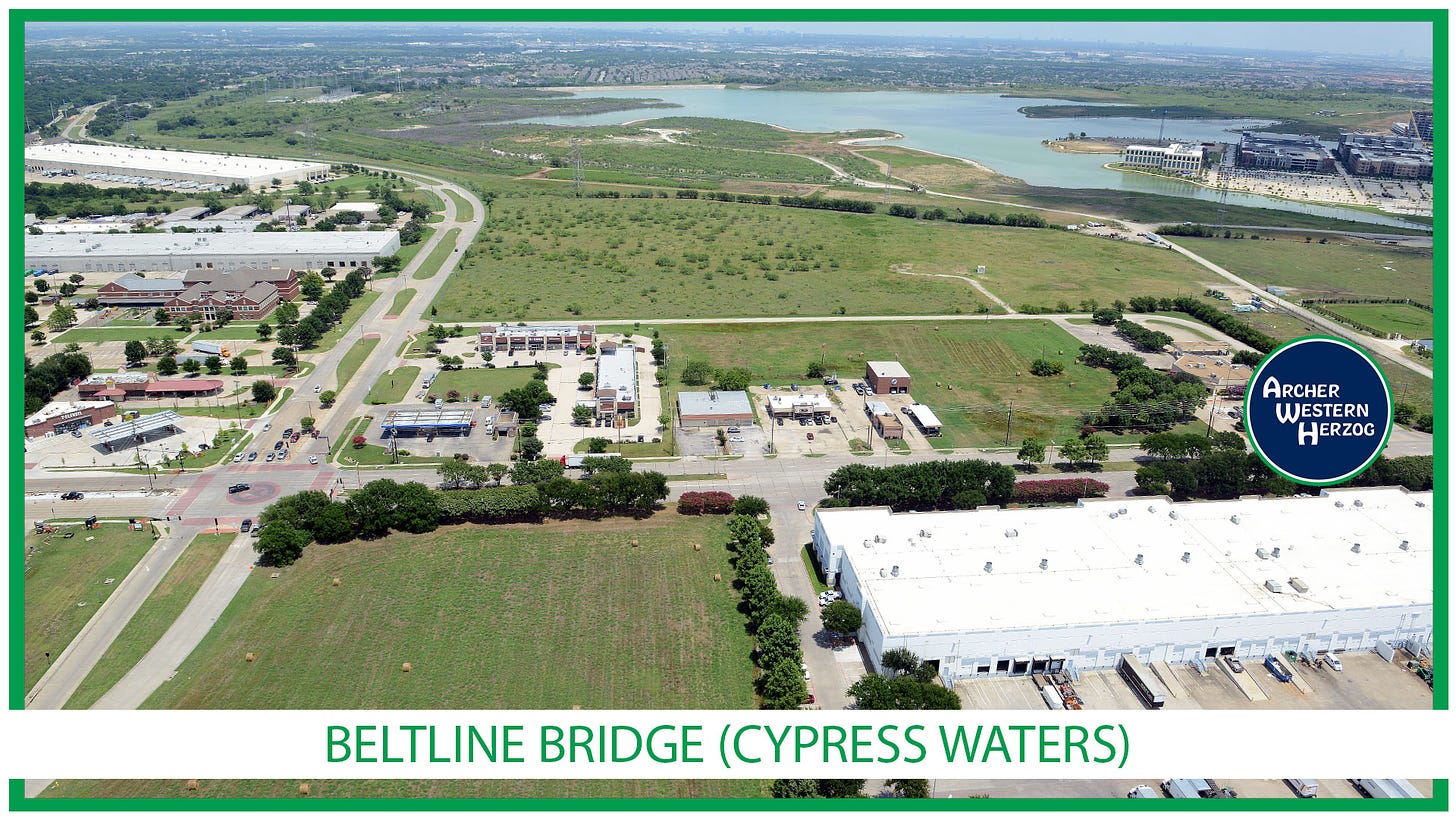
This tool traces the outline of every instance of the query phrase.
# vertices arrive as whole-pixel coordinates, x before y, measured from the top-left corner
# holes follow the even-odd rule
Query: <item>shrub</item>
[[[1088,479],[1051,479],[1041,480],[1020,481],[1016,483],[1011,498],[1011,502],[1022,504],[1063,503],[1073,502],[1086,497],[1103,497],[1109,489],[1109,485],[1100,481]]]
[[[733,512],[734,498],[730,493],[719,491],[698,492],[690,491],[681,494],[678,504],[678,510],[680,514],[729,514]]]
[[[1064,364],[1058,360],[1039,358],[1030,365],[1030,370],[1033,375],[1040,376],[1052,376],[1060,374],[1064,371]]]

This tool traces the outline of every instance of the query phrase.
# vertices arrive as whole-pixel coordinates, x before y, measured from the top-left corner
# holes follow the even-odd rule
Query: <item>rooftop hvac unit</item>
[[[1410,545],[1408,540],[1402,540],[1399,546],[1400,549],[1406,551],[1410,551]]]
[[[895,577],[899,577],[899,569],[898,565],[893,565],[890,572],[891,576]]]
[[[1241,520],[1239,514],[1233,514],[1230,519],[1232,523],[1236,525],[1240,524]]]
[[[883,578],[887,576],[887,570],[882,566],[879,570],[879,577]]]
[[[1137,565],[1144,565],[1144,556],[1142,553],[1138,553],[1133,561]]]
[[[1264,547],[1260,547],[1256,549],[1256,555],[1259,559],[1266,560],[1270,558],[1270,553]]]
[[[1276,559],[1280,558],[1281,552],[1281,547],[1274,547],[1272,551],[1272,557]]]
[[[1363,507],[1363,502],[1360,498],[1353,501],[1353,506],[1358,507]]]
[[[987,561],[984,566],[984,571],[987,573],[991,573],[993,568],[993,564],[991,561]]]
[[[1182,553],[1181,560],[1186,563],[1191,563],[1191,552],[1186,551]]]
[[[1129,512],[1127,508],[1119,508],[1118,510],[1118,514],[1121,515],[1125,515]]]
[[[1345,506],[1344,505],[1343,501],[1336,500],[1334,504],[1335,508],[1342,508]]]
[[[1297,577],[1291,577],[1289,580],[1289,584],[1297,593],[1307,593],[1309,590],[1309,585]]]
[[[1048,560],[1044,558],[1040,560],[1039,567],[1040,569],[1045,570],[1048,568]]]
[[[1010,538],[1017,537],[1019,533],[1018,530],[1013,528],[1005,530],[1005,537]]]
[[[1108,515],[1109,519],[1115,519],[1118,517],[1118,513],[1115,511],[1111,512],[1109,512]]]
[[[1361,546],[1359,543],[1355,543],[1351,548],[1350,552],[1358,554],[1361,552]]]
[[[1419,508],[1424,508],[1426,505],[1424,501],[1416,500],[1415,505]]]
[[[1170,510],[1169,515],[1170,519],[1177,519],[1179,516],[1177,510]]]
[[[1271,579],[1266,580],[1264,585],[1269,591],[1278,594],[1283,592],[1283,586],[1278,581]]]

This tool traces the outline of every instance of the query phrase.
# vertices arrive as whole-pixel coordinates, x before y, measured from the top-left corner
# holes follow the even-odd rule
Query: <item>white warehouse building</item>
[[[141,149],[116,146],[73,143],[27,145],[24,151],[25,172],[33,173],[73,172],[79,174],[97,173],[148,178],[153,186],[161,187],[178,182],[199,182],[223,185],[239,184],[256,189],[272,184],[275,179],[285,186],[302,180],[321,181],[329,177],[329,164],[194,152]]]
[[[185,271],[197,269],[282,268],[304,269],[353,268],[369,265],[374,257],[392,255],[401,249],[398,231],[297,231],[293,232],[227,233],[59,234],[26,235],[24,265],[28,269],[56,269],[62,272],[141,271]]]
[[[892,513],[887,507],[822,509],[815,513],[813,541],[821,567],[864,616],[860,637],[876,667],[885,650],[904,647],[937,666],[943,679],[1112,668],[1123,653],[1147,662],[1194,663],[1225,654],[1258,659],[1287,650],[1311,652],[1370,650],[1378,643],[1429,642],[1433,625],[1433,496],[1392,487],[1327,490],[1318,497],[1174,503],[1164,497],[1100,499],[1065,508]]]

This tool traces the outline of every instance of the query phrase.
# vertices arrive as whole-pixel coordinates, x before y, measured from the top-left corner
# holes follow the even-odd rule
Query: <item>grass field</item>
[[[24,686],[27,692],[44,673],[48,665],[45,653],[54,661],[154,543],[151,530],[131,531],[122,523],[103,523],[99,529],[88,531],[77,525],[63,526],[60,533],[49,535],[27,534],[23,542],[26,551],[23,586],[24,598]],[[65,532],[75,533],[71,539],[60,537]],[[75,511],[84,511],[84,502]],[[106,579],[115,579],[109,586]]]
[[[439,244],[433,249],[413,275],[414,279],[429,279],[437,274],[453,252],[460,233],[460,228],[451,228],[440,240]]]
[[[1086,298],[1105,303],[1140,292],[1171,296],[1194,291],[1206,274],[1192,262],[1165,251],[1055,231],[967,225],[700,200],[578,200],[563,196],[510,194],[497,199],[491,224],[434,301],[441,321],[583,317],[697,317],[783,315],[973,313],[1000,309],[964,280],[905,274],[946,274],[973,277],[1010,304],[1077,305]],[[975,274],[978,264],[988,267],[984,278]]]
[[[310,352],[318,353],[331,349],[348,329],[361,318],[364,312],[380,297],[381,293],[375,290],[369,290],[359,298],[354,300],[346,311],[339,324],[335,325],[325,332],[318,343]]]
[[[729,576],[723,519],[680,516],[668,510],[649,519],[505,526],[454,526],[427,535],[397,535],[373,542],[309,547],[301,560],[273,581],[263,572],[250,577],[200,646],[146,703],[148,708],[469,708],[473,709],[752,708],[751,643],[730,584],[712,582],[715,571]],[[244,652],[257,652],[258,662],[242,663]],[[413,664],[409,675],[400,672],[402,661]]]
[[[183,337],[175,328],[153,327],[113,327],[73,328],[53,337],[50,341],[61,344],[74,343],[122,342],[133,340],[144,341],[149,338],[160,338],[170,334],[179,340]]]
[[[470,222],[474,220],[474,213],[472,204],[448,189],[446,192],[457,209],[457,221]]]
[[[415,295],[417,291],[412,288],[406,288],[397,293],[386,315],[397,316],[401,314]]]
[[[200,534],[193,539],[64,706],[69,709],[87,709],[135,666],[172,624],[191,600],[236,536],[229,534]]]
[[[188,339],[188,343],[195,341],[219,341],[240,340],[255,341],[258,337],[256,324],[246,325],[234,325],[230,325],[204,333],[200,333]]]
[[[474,393],[498,397],[507,391],[524,385],[530,380],[535,370],[534,366],[517,367],[499,366],[495,368],[469,368],[441,371],[432,384],[429,392],[443,397],[451,389],[457,390],[467,398]],[[572,400],[573,396],[556,395],[559,402]],[[549,368],[558,368],[558,364],[548,364]]]
[[[1387,333],[1399,334],[1408,339],[1430,338],[1433,332],[1434,317],[1431,312],[1407,304],[1392,303],[1388,304],[1325,304],[1324,308],[1343,317]]]
[[[358,370],[381,341],[378,337],[372,338],[360,338],[341,359],[336,371],[336,390],[342,389]]]
[[[1295,288],[1299,298],[1323,298],[1353,296],[1408,298],[1427,304],[1432,304],[1434,282],[1432,251],[1336,241],[1325,244],[1286,239],[1253,241],[1249,240],[1197,239],[1178,237],[1179,244],[1259,286],[1275,285]]]
[[[401,403],[408,394],[410,388],[419,375],[421,368],[416,366],[405,366],[383,374],[368,394],[365,400],[369,404],[392,404]]]
[[[701,357],[717,367],[747,366],[753,374],[753,383],[804,383],[807,363],[820,360],[821,344],[827,368],[843,380],[863,378],[865,360],[900,360],[912,377],[912,396],[931,407],[944,423],[944,446],[1001,446],[1005,442],[1008,405],[1013,404],[1011,440],[1017,443],[1025,436],[1062,437],[1076,431],[1076,412],[1098,406],[1108,399],[1116,381],[1109,373],[1073,362],[1080,343],[1046,319],[979,321],[971,319],[934,325],[903,322],[881,324],[819,323],[812,325],[770,324],[669,325],[659,327],[672,353],[671,372],[678,373],[690,361]],[[1033,377],[1027,370],[1045,347],[1047,357],[1064,361],[1066,373],[1050,378]],[[858,410],[862,400],[852,392],[836,393],[847,407]]]
[[[421,799],[472,798],[612,798],[635,799],[676,798],[768,798],[768,780],[506,780],[312,780],[309,801],[351,798],[417,798]],[[197,791],[187,791],[185,780],[63,780],[43,792],[43,798],[153,798],[196,799],[247,798],[298,799],[298,780],[202,780]],[[493,810],[491,802],[480,803],[481,810]],[[570,813],[573,809],[568,805],[552,809]]]

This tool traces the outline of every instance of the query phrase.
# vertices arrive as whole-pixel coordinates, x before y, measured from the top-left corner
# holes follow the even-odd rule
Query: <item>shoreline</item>
[[[656,85],[625,85],[603,86],[541,86],[542,90],[576,93],[591,92],[656,91],[665,91],[681,89],[722,90],[728,88],[728,84],[658,84]],[[734,87],[748,90],[752,90],[766,87],[759,85],[737,85]]]
[[[1348,209],[1375,215],[1386,215],[1397,218],[1404,215],[1366,206],[1318,200],[1296,198],[1269,193],[1257,193],[1229,188],[1229,192],[1242,195],[1254,196],[1307,205]],[[1101,166],[1105,169],[1124,173],[1137,174],[1177,182],[1181,182],[1212,191],[1218,191],[1217,187],[1208,183],[1186,178],[1172,177],[1156,174],[1133,168],[1115,167],[1113,163],[1106,163]],[[1422,214],[1403,214],[1407,216]]]

